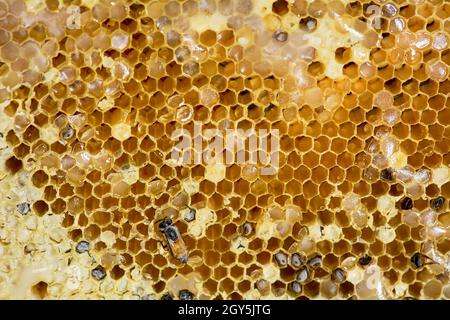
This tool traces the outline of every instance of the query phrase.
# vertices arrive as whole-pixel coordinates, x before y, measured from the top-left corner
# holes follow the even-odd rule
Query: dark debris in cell
[[[302,31],[309,32],[313,32],[317,27],[317,21],[315,18],[309,17],[305,17],[300,20],[299,26]]]
[[[89,242],[83,240],[83,241],[78,242],[76,246],[76,252],[82,254],[80,253],[88,252],[90,250],[90,246]]]
[[[385,181],[390,183],[395,181],[395,175],[392,169],[388,168],[384,168],[380,173],[380,176],[381,180]]]
[[[243,224],[242,229],[242,233],[244,236],[248,236],[252,233],[253,229],[253,227],[251,223],[250,223],[247,222]]]
[[[306,263],[306,259],[303,255],[298,253],[295,253],[291,255],[290,263],[293,268],[299,268]]]
[[[358,261],[358,263],[362,266],[366,266],[370,264],[372,260],[372,256],[371,258],[370,256],[366,254],[366,255],[361,256]]]
[[[173,294],[171,292],[167,292],[163,294],[162,295],[160,299],[161,300],[173,300],[174,298]]]
[[[445,198],[441,196],[440,196],[436,198],[435,198],[430,201],[430,204],[431,208],[435,210],[439,210],[443,208],[445,203]]]
[[[290,289],[292,292],[296,294],[300,294],[302,291],[302,287],[300,283],[296,281],[293,281],[290,285]]]
[[[322,257],[319,255],[315,255],[307,261],[307,265],[312,268],[317,268],[321,265],[322,261]]]
[[[30,207],[29,203],[23,202],[24,203],[19,203],[16,207],[17,211],[22,215],[27,215],[30,211]]]
[[[282,252],[279,252],[275,254],[275,259],[279,267],[283,267],[287,266],[287,258],[286,254]]]
[[[411,198],[407,197],[406,197],[402,199],[401,202],[400,207],[401,205],[401,209],[405,210],[409,210],[413,208],[413,202]]]
[[[343,283],[346,279],[346,273],[343,269],[339,268],[335,268],[337,269],[333,270],[331,277],[332,280],[337,283]]]
[[[310,273],[309,269],[305,266],[299,270],[299,271],[296,277],[296,280],[301,283],[304,283],[308,281],[310,277]]]

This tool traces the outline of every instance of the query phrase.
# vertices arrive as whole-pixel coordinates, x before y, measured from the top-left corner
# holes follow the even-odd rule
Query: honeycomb
[[[0,0],[0,299],[450,299],[450,213],[448,203],[450,196],[450,90],[449,71],[450,3],[446,0],[141,0]],[[276,171],[263,175],[264,162],[224,163],[223,158],[233,152],[225,146],[210,154],[214,161],[177,162],[173,159],[180,142],[172,136],[178,129],[195,137],[201,146],[224,141],[224,131],[238,129],[259,131],[263,137],[277,137],[278,145],[258,146],[258,152],[278,156]],[[194,132],[198,124],[210,134]],[[257,152],[242,151],[247,158]]]

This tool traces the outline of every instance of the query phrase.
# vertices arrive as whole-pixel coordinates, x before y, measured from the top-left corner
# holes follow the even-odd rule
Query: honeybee
[[[175,226],[170,218],[165,218],[160,221],[158,225],[159,229],[164,236],[167,242],[170,251],[172,255],[182,263],[186,263],[188,260],[188,256],[189,254],[185,243],[182,238],[180,233],[177,227]]]

